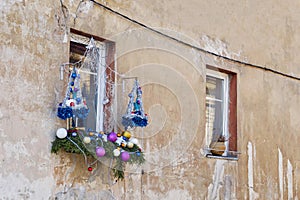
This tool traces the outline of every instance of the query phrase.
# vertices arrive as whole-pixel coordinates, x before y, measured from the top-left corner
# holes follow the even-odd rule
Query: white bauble
[[[132,139],[128,140],[134,144],[138,145],[138,139],[134,138],[130,138]]]
[[[116,158],[117,157],[120,155],[120,150],[119,149],[115,149],[113,152],[113,154]]]
[[[89,137],[84,137],[83,140],[84,143],[89,144],[91,142],[91,138]]]
[[[67,137],[67,130],[64,128],[59,128],[56,133],[56,136],[61,139],[65,139],[63,138]]]
[[[128,142],[127,145],[128,148],[133,148],[134,144],[132,142]]]

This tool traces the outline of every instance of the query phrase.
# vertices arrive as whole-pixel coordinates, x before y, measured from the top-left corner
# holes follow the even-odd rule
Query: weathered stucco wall
[[[14,1],[5,0],[0,6],[0,43],[1,68],[0,73],[1,92],[0,101],[1,171],[0,176],[0,199],[184,199],[299,199],[300,171],[299,137],[300,124],[299,103],[300,81],[245,65],[215,57],[169,39],[145,29],[87,1],[65,0],[62,7],[60,1],[43,1],[36,2],[24,0]],[[87,171],[82,156],[65,154],[54,155],[50,153],[51,142],[54,138],[56,129],[63,125],[56,117],[56,105],[62,98],[65,82],[59,80],[59,65],[68,61],[69,53],[68,33],[70,28],[75,29],[114,41],[116,45],[117,72],[130,76],[138,76],[143,88],[143,97],[146,111],[150,116],[150,125],[143,130],[137,129],[134,134],[141,137],[147,160],[146,164],[139,168],[128,168],[125,181],[114,183],[109,176],[107,166],[99,164],[92,173]],[[296,76],[300,77],[299,59],[296,54],[299,50],[299,6],[297,1],[263,1],[226,2],[198,1],[183,2],[179,1],[98,1],[132,18],[172,36],[215,53],[239,60],[264,66]],[[238,141],[239,161],[208,159],[203,154],[205,131],[205,72],[206,64],[236,72],[238,77]],[[122,89],[118,87],[119,117],[122,110]]]

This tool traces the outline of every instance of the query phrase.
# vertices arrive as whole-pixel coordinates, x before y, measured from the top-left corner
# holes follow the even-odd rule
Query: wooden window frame
[[[220,155],[213,155],[209,150],[206,156],[212,158],[233,159],[237,159],[238,152],[237,151],[237,97],[237,74],[233,72],[226,70],[210,66],[207,66],[207,75],[212,76],[217,74],[221,74],[228,77],[227,94],[228,97],[227,102],[227,120],[225,130],[228,132],[224,134],[229,136],[227,141],[225,143],[226,148],[226,152],[224,154]],[[205,132],[207,138],[207,134],[205,130]]]

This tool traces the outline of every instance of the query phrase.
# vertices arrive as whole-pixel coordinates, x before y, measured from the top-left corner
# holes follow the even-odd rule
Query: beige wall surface
[[[6,0],[0,4],[0,83],[1,87],[0,104],[0,168],[0,199],[298,199],[300,191],[300,149],[299,144],[300,116],[299,112],[300,100],[300,73],[298,53],[300,44],[300,6],[298,1],[231,1],[97,1],[108,7],[177,40],[158,34],[89,1],[70,0],[54,1]],[[143,89],[143,103],[151,121],[146,128],[133,130],[133,134],[140,138],[146,155],[146,162],[142,167],[128,166],[125,181],[113,182],[106,164],[98,164],[93,173],[87,172],[83,156],[63,153],[56,155],[50,153],[51,143],[54,140],[56,129],[65,125],[56,117],[56,106],[62,99],[67,80],[59,80],[61,63],[68,62],[70,28],[114,41],[116,45],[116,67],[117,71],[116,100],[118,108],[116,114],[118,122],[126,106],[127,96],[122,90],[122,80],[120,75],[138,77]],[[205,78],[207,64],[237,73],[237,110],[238,146],[239,156],[237,161],[206,158],[204,154],[205,136]],[[293,78],[257,68],[246,63],[262,66],[297,78]],[[205,52],[200,49],[233,59],[229,60]],[[129,88],[132,82],[128,81],[124,84]]]

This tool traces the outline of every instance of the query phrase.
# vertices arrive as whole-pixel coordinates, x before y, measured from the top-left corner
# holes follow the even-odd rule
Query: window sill
[[[209,154],[205,156],[208,158],[217,159],[229,160],[238,161],[238,157],[228,156],[218,156]]]

